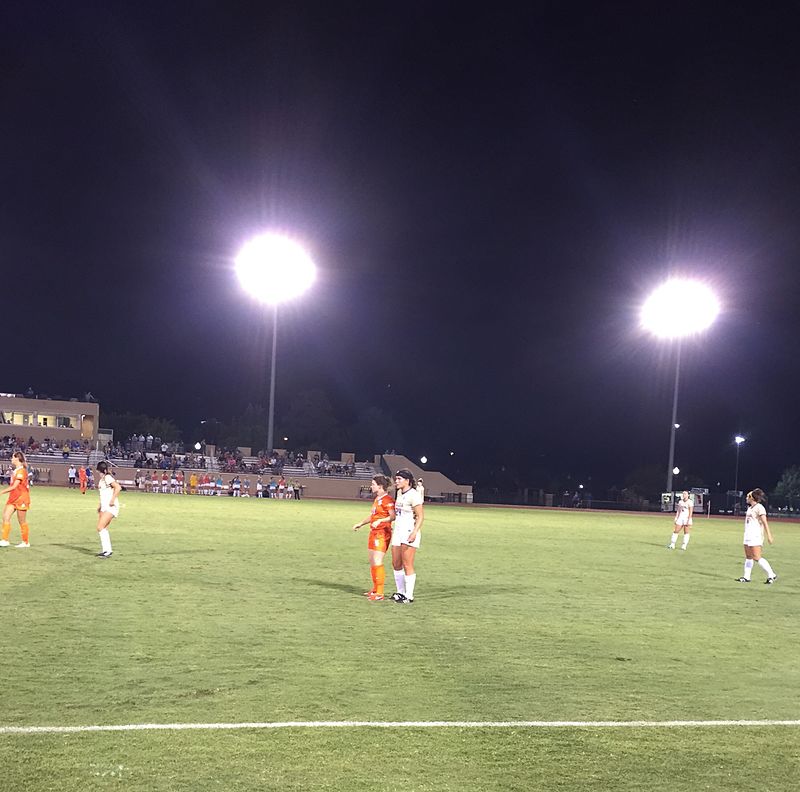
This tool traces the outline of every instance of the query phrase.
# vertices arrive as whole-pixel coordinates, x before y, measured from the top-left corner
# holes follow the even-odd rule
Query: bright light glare
[[[677,467],[674,467],[672,471],[674,475],[678,475],[680,473],[680,469],[676,466]]]
[[[719,301],[708,286],[696,280],[674,279],[667,282],[654,291],[644,304],[641,313],[641,321],[644,328],[658,337],[669,339],[679,338],[704,331],[713,323],[720,311]]]
[[[428,460],[426,456],[422,456],[420,459],[420,461],[422,464],[426,464]]]
[[[194,446],[194,447],[196,451],[200,451],[202,447],[200,442],[196,442]]]
[[[238,277],[244,289],[261,302],[273,305],[295,298],[307,290],[314,282],[316,275],[316,268],[308,253],[297,243],[289,238],[270,233],[266,233],[252,239],[243,246],[236,258],[235,264]]]
[[[744,437],[740,435],[736,435],[734,439],[736,444],[739,445],[745,442],[746,437],[745,439]]]

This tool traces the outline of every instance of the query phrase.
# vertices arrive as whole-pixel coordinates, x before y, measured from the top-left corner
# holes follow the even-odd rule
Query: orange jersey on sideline
[[[27,468],[24,466],[15,470],[12,476],[12,482],[19,482],[13,491],[9,492],[7,503],[13,505],[17,508],[26,509],[30,507],[30,489]]]

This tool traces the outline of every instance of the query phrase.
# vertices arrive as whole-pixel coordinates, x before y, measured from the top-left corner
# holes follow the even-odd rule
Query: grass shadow
[[[86,548],[86,547],[63,543],[51,543],[51,546],[58,547],[70,550],[84,554],[89,555],[96,555],[97,550]]]

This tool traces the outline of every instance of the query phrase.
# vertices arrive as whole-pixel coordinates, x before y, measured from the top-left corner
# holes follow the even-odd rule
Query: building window
[[[33,413],[12,412],[11,423],[18,426],[31,426],[34,424],[33,417]]]
[[[77,416],[69,416],[59,415],[57,418],[57,424],[56,424],[58,428],[66,428],[73,429],[77,428]]]

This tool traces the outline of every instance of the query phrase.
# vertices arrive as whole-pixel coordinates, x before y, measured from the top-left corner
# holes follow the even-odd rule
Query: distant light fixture
[[[422,456],[419,461],[423,464],[427,464],[428,460],[426,456]]]
[[[740,445],[746,441],[746,438],[740,435],[736,435],[734,439],[735,443],[738,445]]]
[[[584,485],[583,484],[579,484],[578,487],[579,489],[583,489],[584,487]]]
[[[673,468],[672,471],[674,475],[678,475],[680,472],[680,470],[677,466]]]
[[[202,447],[200,442],[196,442],[194,446],[194,447],[196,451],[200,451]]]
[[[450,456],[453,456],[455,452],[453,451],[451,451],[449,452]]]
[[[283,440],[284,442],[288,442],[289,438],[288,437],[284,437]]]
[[[679,424],[681,423],[675,423],[674,426],[675,429],[679,429],[681,425]]]

